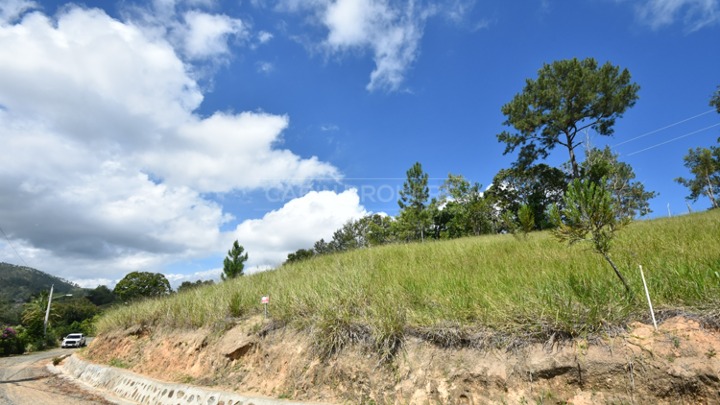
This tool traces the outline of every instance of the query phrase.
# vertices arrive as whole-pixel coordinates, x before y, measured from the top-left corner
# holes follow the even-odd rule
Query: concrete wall
[[[112,367],[93,364],[82,360],[74,354],[64,361],[63,365],[57,368],[63,373],[84,383],[109,393],[116,397],[139,404],[170,405],[200,404],[205,405],[276,405],[309,404],[304,403],[257,397],[251,397],[231,392],[214,390],[183,384],[169,383],[153,379],[125,370]]]

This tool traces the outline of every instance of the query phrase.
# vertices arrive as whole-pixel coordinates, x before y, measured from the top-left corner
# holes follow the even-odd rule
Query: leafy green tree
[[[658,195],[654,192],[646,191],[643,184],[632,180],[636,177],[632,168],[629,164],[619,161],[617,154],[612,153],[608,146],[603,149],[591,148],[586,152],[586,159],[581,166],[582,177],[597,183],[606,182],[604,186],[612,195],[618,215],[631,218],[648,215],[651,211],[648,201]]]
[[[227,256],[224,260],[223,265],[223,272],[220,278],[224,281],[244,275],[244,264],[248,259],[248,253],[244,253],[244,248],[235,240],[232,247],[228,252]]]
[[[551,209],[551,217],[557,226],[552,232],[560,241],[566,241],[571,245],[583,241],[591,243],[595,251],[603,257],[610,265],[628,293],[632,294],[630,287],[609,254],[612,242],[617,232],[630,221],[617,206],[610,190],[606,189],[607,181],[596,182],[589,179],[575,179],[570,184],[565,195],[563,208],[554,205]]]
[[[113,291],[116,296],[123,302],[127,302],[138,299],[164,296],[170,294],[172,290],[168,281],[164,275],[160,273],[140,272],[135,271],[128,274],[121,280],[116,285]]]
[[[442,230],[450,239],[472,235],[486,234],[492,231],[492,220],[493,210],[481,191],[481,185],[477,182],[472,184],[461,175],[450,174],[440,187],[440,202],[432,204],[435,227]]]
[[[507,213],[504,218],[498,218],[501,223],[507,223],[508,218],[517,216],[521,206],[526,205],[531,209],[535,224],[535,229],[546,229],[552,226],[547,216],[547,210],[552,204],[561,205],[568,182],[567,176],[562,170],[543,164],[527,166],[523,169],[516,167],[501,170],[493,177],[493,183],[486,193],[489,200],[501,213]]]
[[[49,294],[47,291],[43,291],[24,305],[22,316],[22,324],[26,329],[27,333],[34,339],[42,338],[45,329],[44,322],[49,300],[48,301]],[[55,306],[50,307],[49,322],[51,323],[59,318],[58,317]]]
[[[719,208],[718,197],[720,194],[720,146],[712,146],[709,148],[702,148],[690,149],[688,153],[684,158],[684,166],[687,167],[694,176],[693,178],[687,178],[679,177],[674,180],[689,189],[690,194],[685,198],[694,202],[704,195],[708,197],[711,203],[711,208]],[[720,144],[720,137],[717,142]]]
[[[710,106],[711,106],[715,107],[718,113],[720,113],[720,87],[719,85],[717,89],[711,98],[710,102]]]
[[[406,172],[407,178],[403,185],[398,202],[401,211],[398,220],[399,224],[398,229],[403,233],[405,238],[409,240],[416,239],[424,240],[426,230],[430,223],[430,213],[428,209],[429,190],[428,183],[429,175],[424,172],[420,163],[417,162]]]
[[[53,299],[52,307],[59,319],[58,326],[61,324],[70,324],[74,322],[81,322],[87,319],[91,319],[100,312],[99,308],[88,299],[84,297],[74,297],[69,299]]]
[[[315,252],[311,249],[299,249],[295,252],[287,254],[287,260],[283,263],[285,264],[297,262],[309,259],[315,256]]]
[[[180,286],[177,288],[177,292],[180,293],[182,292],[191,290],[202,286],[213,285],[214,285],[214,281],[212,280],[196,280],[195,282],[187,281],[182,282]]]
[[[502,112],[507,118],[503,125],[515,127],[516,133],[505,131],[498,135],[498,139],[506,144],[505,155],[520,147],[519,157],[516,165],[521,169],[530,165],[540,158],[545,159],[556,146],[562,146],[568,150],[572,178],[580,178],[580,173],[575,150],[582,142],[577,135],[588,128],[601,135],[612,135],[615,122],[628,108],[633,106],[638,98],[639,85],[631,82],[630,72],[608,63],[600,66],[594,58],[579,60],[574,58],[546,64],[539,70],[537,80],[527,79],[523,91],[515,96],[512,101],[502,107]]]
[[[100,285],[94,289],[90,290],[87,297],[91,302],[97,306],[109,305],[115,302],[116,298],[112,290],[110,290],[106,285]]]

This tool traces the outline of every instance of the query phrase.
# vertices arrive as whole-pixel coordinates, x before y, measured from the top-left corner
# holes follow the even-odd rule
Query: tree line
[[[536,79],[527,79],[525,87],[501,108],[508,129],[497,135],[498,141],[505,144],[504,154],[517,152],[517,159],[510,167],[499,170],[486,190],[459,174],[450,173],[440,187],[440,196],[430,198],[427,175],[419,161],[409,168],[398,200],[399,212],[395,217],[373,214],[348,222],[335,232],[329,241],[321,239],[312,246],[289,254],[285,263],[305,260],[314,256],[391,243],[447,239],[497,233],[525,233],[536,230],[552,229],[559,238],[573,243],[592,233],[590,228],[577,222],[604,211],[603,225],[595,230],[595,249],[608,259],[609,242],[601,234],[651,212],[648,202],[658,194],[645,189],[644,185],[636,180],[634,170],[607,147],[600,149],[585,144],[582,135],[589,131],[602,136],[613,136],[615,122],[638,101],[639,84],[632,82],[630,72],[608,62],[600,66],[594,58],[562,60],[543,65]],[[674,179],[691,191],[686,199],[694,201],[706,195],[716,209],[720,192],[720,146],[689,150],[683,161],[694,177]],[[565,150],[568,160],[557,168],[540,162],[556,150]],[[710,99],[710,104],[720,112],[720,85]],[[579,153],[584,145],[584,161]],[[589,208],[596,212],[581,212]]]

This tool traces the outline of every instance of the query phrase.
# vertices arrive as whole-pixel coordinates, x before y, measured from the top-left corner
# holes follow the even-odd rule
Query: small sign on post
[[[261,302],[264,306],[264,314],[266,320],[268,316],[268,312],[267,307],[270,301],[270,297],[268,296],[264,296],[261,298]]]

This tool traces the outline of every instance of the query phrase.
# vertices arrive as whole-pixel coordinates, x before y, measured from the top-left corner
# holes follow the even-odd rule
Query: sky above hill
[[[112,285],[131,271],[162,272],[174,286],[185,280],[218,279],[224,256],[236,238],[249,254],[250,271],[278,266],[289,253],[332,235],[344,222],[372,212],[397,213],[397,194],[411,165],[421,162],[434,191],[451,172],[488,186],[495,174],[515,161],[495,136],[505,129],[501,109],[544,64],[560,59],[590,57],[628,69],[641,88],[638,102],[617,123],[612,138],[586,132],[586,141],[593,146],[608,146],[634,168],[638,180],[660,195],[651,201],[652,218],[708,208],[708,200],[686,203],[687,190],[672,180],[689,174],[682,161],[689,148],[715,146],[720,135],[720,115],[707,105],[720,81],[720,0],[580,0],[576,1],[428,0],[232,0],[85,1],[81,2],[3,0],[0,11],[0,261],[30,266],[88,287]],[[556,148],[546,163],[558,165],[567,160],[567,152]]]

